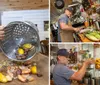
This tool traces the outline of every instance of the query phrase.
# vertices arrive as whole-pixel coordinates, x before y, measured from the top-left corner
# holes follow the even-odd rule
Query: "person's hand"
[[[80,28],[74,28],[75,33],[76,32],[78,32],[82,29]]]
[[[83,63],[88,66],[95,63],[95,60],[91,59],[88,59]]]
[[[2,26],[0,26],[0,39],[1,41],[4,37],[4,27]]]
[[[85,26],[81,26],[80,29],[86,28],[85,27]]]

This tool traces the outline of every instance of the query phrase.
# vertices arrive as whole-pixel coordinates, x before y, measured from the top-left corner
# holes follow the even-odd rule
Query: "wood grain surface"
[[[46,7],[46,10],[49,6],[48,3],[49,5],[48,1],[49,2],[48,0],[0,0],[0,10],[4,10],[2,11],[7,10],[24,10],[37,9],[45,9]]]
[[[0,85],[48,85],[48,77],[49,79],[48,74],[48,57],[39,53],[38,53],[30,60],[34,61],[32,60],[37,61],[37,63],[38,71],[42,73],[44,75],[41,77],[37,77],[36,75],[34,76],[35,80],[31,82],[23,83],[18,80],[17,79],[10,82],[4,83],[0,83]],[[0,53],[0,61],[5,60],[9,59],[2,53]]]

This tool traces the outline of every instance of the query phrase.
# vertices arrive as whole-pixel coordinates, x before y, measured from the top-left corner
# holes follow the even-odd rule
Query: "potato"
[[[18,75],[18,79],[23,82],[26,82],[26,78],[21,75]]]
[[[8,75],[6,76],[7,80],[8,81],[12,81],[12,77]]]
[[[30,75],[27,77],[27,80],[31,82],[32,81],[34,80],[34,77]]]
[[[27,69],[22,69],[22,74],[28,74],[32,71],[30,69],[26,68]]]
[[[21,75],[22,74],[22,70],[18,68],[16,73],[18,74],[16,75]]]

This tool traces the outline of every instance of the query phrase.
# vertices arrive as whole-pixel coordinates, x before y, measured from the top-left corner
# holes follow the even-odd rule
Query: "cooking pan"
[[[58,9],[62,9],[64,6],[65,5],[64,0],[55,0],[55,4],[54,2],[56,8]]]

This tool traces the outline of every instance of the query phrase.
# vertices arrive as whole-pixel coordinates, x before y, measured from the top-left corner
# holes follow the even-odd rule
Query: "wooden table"
[[[0,85],[48,85],[48,80],[49,82],[48,78],[49,80],[48,74],[49,70],[48,72],[48,61],[49,63],[48,57],[39,53],[38,53],[30,60],[34,60],[34,61],[38,59],[37,63],[38,62],[37,64],[38,70],[39,71],[44,75],[41,77],[34,76],[35,80],[31,82],[23,83],[18,80],[17,79],[10,82],[4,83],[0,83]],[[0,53],[0,61],[3,60],[7,60],[8,58],[7,57],[2,54],[4,53]]]

